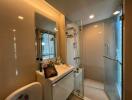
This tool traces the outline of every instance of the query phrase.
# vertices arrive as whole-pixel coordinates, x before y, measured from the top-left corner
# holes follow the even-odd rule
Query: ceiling
[[[119,9],[121,4],[121,0],[45,0],[49,3],[64,14],[68,20],[79,24],[81,20],[84,25],[87,24],[101,20],[111,17],[113,12],[114,12],[114,11]],[[89,20],[89,15],[90,15],[93,14],[95,15],[95,18],[91,20],[90,18]]]

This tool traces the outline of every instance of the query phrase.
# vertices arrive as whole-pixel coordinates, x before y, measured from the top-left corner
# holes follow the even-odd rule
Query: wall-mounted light
[[[116,15],[120,13],[120,11],[118,10],[114,12],[113,15]]]
[[[23,20],[25,18],[22,16],[18,16],[18,19]]]
[[[96,15],[92,14],[89,16],[89,19],[93,19],[95,16]]]

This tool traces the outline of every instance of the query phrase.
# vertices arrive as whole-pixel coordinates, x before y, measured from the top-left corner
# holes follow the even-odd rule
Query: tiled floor
[[[105,92],[104,91],[104,87],[103,83],[98,82],[93,80],[87,79],[85,79],[84,82],[84,96],[89,98],[91,100],[109,100]]]
[[[86,97],[82,98],[80,98],[77,96],[73,94],[71,94],[67,100],[92,100]]]
[[[82,99],[81,99],[73,94],[71,94],[67,100],[84,100]]]
[[[87,79],[85,79],[84,82],[84,96],[85,96],[83,100],[105,100],[109,100],[107,96],[104,91],[104,87],[103,83],[98,82],[93,80]],[[81,100],[83,99],[81,99],[76,96],[72,94],[69,98],[68,100]]]

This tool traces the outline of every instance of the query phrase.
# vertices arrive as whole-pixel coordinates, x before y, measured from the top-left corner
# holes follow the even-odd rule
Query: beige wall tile
[[[56,10],[45,2],[46,1],[40,0],[1,0],[0,3],[0,100],[4,100],[4,98],[17,89],[36,80],[35,71],[37,68],[35,50],[35,20],[34,16],[35,12],[38,12],[52,20],[56,21],[56,23],[61,25],[58,27],[61,27],[65,24],[64,17],[60,12]],[[58,28],[62,30],[58,32],[58,34],[61,34],[60,38],[65,38],[64,35],[64,26],[63,27],[63,29]],[[17,18],[19,15],[24,17],[24,20],[20,20]],[[64,46],[62,41],[58,41],[59,44],[60,42],[62,46],[63,44],[63,49],[61,50],[65,50],[65,43]],[[62,53],[64,52],[60,50],[63,58],[65,61],[65,54]],[[14,43],[16,43],[16,49],[15,51]],[[14,35],[15,34],[16,39],[14,42]],[[13,29],[16,29],[16,32],[13,32]],[[59,20],[61,17],[61,23]],[[60,52],[58,52],[58,55],[60,55]],[[16,54],[17,58],[16,60],[15,56]]]

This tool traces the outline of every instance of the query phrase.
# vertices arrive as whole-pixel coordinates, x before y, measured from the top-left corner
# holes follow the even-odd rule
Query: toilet
[[[40,83],[38,82],[34,82],[32,83],[31,83],[23,87],[22,87],[19,89],[10,94],[5,100],[42,100],[42,87]]]

